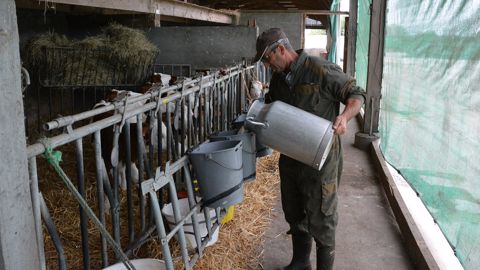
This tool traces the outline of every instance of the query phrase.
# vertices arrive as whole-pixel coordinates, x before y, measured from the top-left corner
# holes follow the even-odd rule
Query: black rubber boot
[[[312,245],[312,238],[309,234],[303,233],[298,234],[292,234],[292,238],[293,256],[291,261],[289,265],[285,267],[277,269],[280,270],[311,270],[310,258],[310,254]]]
[[[335,248],[333,247],[322,247],[318,248],[318,246],[316,251],[317,261],[317,270],[329,270],[333,269],[333,265],[335,256]]]

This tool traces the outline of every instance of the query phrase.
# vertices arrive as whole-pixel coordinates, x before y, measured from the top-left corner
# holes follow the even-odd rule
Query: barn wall
[[[161,27],[152,29],[146,33],[149,39],[158,46],[160,53],[156,64],[192,64],[192,70],[214,68],[229,66],[233,64],[241,62],[243,58],[252,58],[255,54],[255,42],[257,34],[257,28],[242,26],[201,26],[193,27],[174,26],[170,27]]]
[[[240,25],[246,25],[249,20],[251,24],[255,20],[256,24],[259,28],[259,33],[263,32],[263,31],[273,27],[278,27],[283,29],[289,39],[290,42],[295,49],[303,48],[304,42],[304,13],[271,13],[263,12],[259,13],[251,12],[242,12],[240,18]]]

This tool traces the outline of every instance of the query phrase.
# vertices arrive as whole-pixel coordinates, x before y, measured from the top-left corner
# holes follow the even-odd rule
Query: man
[[[281,184],[282,207],[290,229],[288,233],[292,235],[293,257],[290,264],[282,269],[288,270],[311,269],[309,258],[312,244],[312,236],[316,243],[317,265],[317,270],[332,269],[335,252],[335,232],[338,218],[337,213],[337,188],[343,165],[342,151],[339,135],[345,134],[347,127],[347,122],[358,113],[365,99],[365,91],[356,85],[354,79],[343,73],[340,67],[321,58],[308,55],[301,50],[295,51],[290,44],[284,32],[278,28],[272,28],[262,33],[257,39],[256,46],[257,53],[254,60],[261,61],[274,72],[271,79],[269,93],[265,96],[266,103],[280,100],[333,122],[335,134],[330,152],[321,170],[317,171],[311,167],[284,155],[280,156],[279,165]],[[345,107],[340,114],[340,102],[345,103]]]

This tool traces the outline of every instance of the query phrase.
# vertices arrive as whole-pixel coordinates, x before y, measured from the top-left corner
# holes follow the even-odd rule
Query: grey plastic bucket
[[[256,157],[261,157],[271,155],[274,151],[269,147],[263,144],[259,143],[259,141],[255,139],[255,141],[256,149],[255,147]],[[245,123],[247,115],[248,114],[240,114],[236,119],[232,121],[231,125],[233,129],[239,129],[243,127]]]
[[[243,172],[243,180],[247,181],[255,179],[256,173],[256,154],[255,133],[247,131],[245,132],[239,133],[239,130],[231,130],[229,131],[225,131],[214,133],[210,136],[210,141],[238,140],[242,141],[242,150]]]
[[[203,198],[204,205],[211,208],[222,207],[227,207],[239,203],[243,200],[243,178],[242,155],[242,142],[235,140],[230,140],[226,141],[219,141],[202,143],[191,151],[189,155],[199,184],[200,192]]]

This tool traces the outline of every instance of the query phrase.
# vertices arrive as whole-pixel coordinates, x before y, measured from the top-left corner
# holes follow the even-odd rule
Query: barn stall
[[[47,269],[98,269],[120,262],[131,268],[130,260],[134,258],[160,258],[168,268],[191,268],[210,245],[230,242],[224,238],[232,233],[219,231],[222,226],[243,232],[232,240],[242,242],[247,252],[231,247],[223,247],[231,257],[219,261],[215,256],[198,263],[198,268],[209,269],[215,264],[244,268],[241,264],[255,265],[253,248],[260,238],[249,236],[260,233],[268,218],[268,197],[274,198],[266,191],[277,183],[276,178],[268,180],[270,185],[253,182],[246,185],[245,200],[250,200],[249,206],[237,207],[234,215],[234,206],[211,209],[204,207],[192,167],[186,155],[191,149],[207,140],[211,134],[232,129],[232,121],[246,111],[251,101],[248,91],[253,81],[260,79],[264,81],[268,75],[262,66],[251,65],[237,56],[237,62],[208,63],[203,60],[203,65],[182,64],[188,61],[177,56],[178,63],[163,63],[155,39],[161,39],[169,33],[154,33],[135,29],[109,22],[96,34],[79,38],[48,32],[24,41],[22,60],[29,73],[31,85],[25,85],[26,128],[29,136],[29,166],[34,192],[36,229],[39,236],[37,240]],[[109,162],[113,145],[118,145],[120,162],[136,164],[136,169]],[[113,89],[140,93],[104,103]],[[41,153],[52,148],[52,156],[42,158]],[[180,208],[186,202],[188,211],[178,216]],[[253,33],[251,27],[239,27],[241,31]],[[122,176],[126,183],[123,190],[118,185]],[[190,223],[188,232],[184,233],[183,223]],[[164,210],[169,206],[173,210],[169,217]],[[246,211],[257,215],[241,218]],[[268,171],[273,170],[274,159],[266,158],[271,160]],[[164,80],[165,75],[176,80]],[[187,35],[191,28],[183,31]],[[201,211],[206,214],[192,214]],[[234,216],[235,222],[228,222]],[[103,101],[100,107],[94,106]]]
[[[78,2],[69,0],[42,1],[31,4],[32,1],[27,0],[17,0],[15,4],[20,8],[16,10],[19,18],[18,22],[20,33],[20,44],[22,45],[33,33],[45,32],[45,28],[50,28],[55,33],[67,33],[70,38],[81,39],[87,36],[99,34],[98,29],[112,21],[122,22],[123,25],[127,25],[134,28],[140,28],[148,31],[155,30],[151,32],[156,34],[149,38],[154,39],[158,37],[159,28],[164,28],[160,31],[167,31],[169,27],[185,26],[185,25],[195,26],[196,29],[182,29],[181,27],[169,33],[178,34],[178,32],[184,32],[179,36],[184,36],[174,42],[168,40],[163,44],[164,39],[155,41],[156,46],[166,46],[161,49],[167,53],[167,56],[176,58],[176,60],[168,64],[174,64],[167,69],[172,70],[177,66],[185,66],[177,63],[186,63],[181,57],[191,58],[193,60],[203,53],[207,57],[199,59],[205,62],[215,58],[215,55],[223,51],[220,49],[227,48],[236,48],[229,52],[224,53],[231,62],[222,64],[216,66],[221,66],[225,71],[241,62],[240,59],[233,61],[230,59],[235,57],[229,57],[249,46],[241,42],[243,40],[237,40],[227,33],[222,33],[217,38],[209,39],[208,37],[216,37],[210,33],[202,31],[202,27],[209,26],[217,27],[213,32],[227,29],[228,27],[221,26],[219,28],[218,25],[233,25],[238,24],[258,26],[257,34],[259,29],[261,31],[272,26],[279,26],[285,29],[295,48],[303,48],[304,46],[302,35],[304,27],[302,23],[292,23],[293,22],[305,22],[308,29],[308,21],[306,22],[303,19],[308,12],[319,16],[322,23],[319,26],[328,28],[329,23],[332,23],[330,30],[341,32],[344,30],[346,39],[348,33],[348,57],[342,59],[341,50],[337,50],[337,41],[334,40],[331,49],[337,50],[336,56],[341,60],[349,59],[344,67],[348,73],[357,77],[357,81],[366,88],[369,95],[366,108],[365,119],[362,119],[364,126],[359,128],[364,132],[361,132],[355,137],[355,144],[358,142],[360,147],[363,145],[368,147],[371,144],[371,141],[377,139],[378,115],[381,110],[385,113],[385,108],[390,108],[389,102],[393,101],[391,95],[381,95],[382,76],[377,75],[382,74],[382,68],[386,76],[383,81],[387,88],[393,88],[395,93],[402,93],[403,95],[410,93],[408,91],[396,91],[403,87],[401,83],[393,83],[391,86],[389,83],[395,82],[392,78],[402,78],[402,83],[405,82],[407,85],[423,85],[415,81],[418,76],[425,76],[416,69],[409,68],[413,58],[421,61],[422,63],[426,63],[424,60],[438,57],[440,55],[447,58],[448,65],[443,69],[443,72],[450,74],[458,72],[453,70],[457,67],[450,64],[456,60],[468,59],[467,64],[475,63],[474,36],[471,31],[465,31],[459,37],[455,30],[459,30],[455,27],[448,27],[444,21],[453,20],[453,17],[435,16],[439,14],[452,14],[446,11],[453,9],[460,11],[455,13],[455,21],[461,22],[455,25],[471,25],[472,15],[467,11],[479,9],[475,1],[457,1],[451,5],[442,5],[440,0],[423,1],[422,3],[414,3],[414,2],[398,5],[399,1],[389,1],[373,0],[372,1],[350,1],[349,23],[345,22],[345,28],[334,15],[345,15],[347,12],[337,11],[340,5],[340,10],[343,2],[347,1],[334,1],[335,4],[330,6],[330,1],[247,1],[228,3],[226,1],[191,1],[198,4],[206,5],[213,8],[231,7],[234,6],[237,8],[242,7],[242,9],[253,9],[258,11],[250,11],[242,10],[242,15],[239,21],[234,12],[223,12],[193,5],[187,1],[176,1],[173,3],[174,9],[171,8],[172,1],[156,0],[154,6],[151,6],[153,2],[147,3],[143,1],[138,1],[138,5],[130,5],[128,2],[116,2],[115,6],[109,6],[108,1],[90,1],[90,2],[82,1],[83,5],[78,5]],[[391,190],[395,191],[398,186],[391,179],[390,173],[386,172],[385,161],[381,160],[380,147],[387,150],[387,154],[391,157],[398,157],[391,152],[393,146],[397,144],[388,143],[389,134],[396,134],[402,137],[406,132],[401,128],[395,133],[383,132],[383,143],[379,147],[378,144],[372,143],[372,148],[375,152],[374,158],[379,159],[378,163],[383,171],[379,177],[382,179],[388,200],[394,213],[407,248],[407,252],[415,265],[420,265],[422,267],[441,268],[441,264],[445,263],[445,261],[455,262],[455,254],[466,267],[474,267],[478,262],[475,259],[475,252],[469,252],[470,248],[475,245],[475,241],[463,241],[462,239],[474,239],[467,236],[475,235],[471,232],[476,232],[469,229],[475,219],[468,219],[469,223],[459,231],[452,231],[451,228],[458,225],[462,226],[465,225],[465,219],[460,220],[457,218],[447,219],[444,218],[446,215],[439,214],[433,211],[433,216],[438,218],[439,224],[437,225],[434,219],[432,229],[439,231],[438,226],[447,231],[446,236],[449,237],[449,242],[444,240],[445,244],[441,245],[450,247],[444,250],[445,252],[440,254],[431,251],[431,243],[428,243],[429,236],[425,236],[426,231],[430,231],[430,229],[424,231],[421,227],[417,227],[415,223],[419,221],[408,219],[410,214],[417,214],[415,209],[419,208],[417,206],[408,209],[400,194]],[[89,120],[85,121],[87,118],[82,118],[83,123],[73,121],[67,117],[65,118],[60,115],[77,114],[92,108],[86,105],[82,108],[83,104],[92,103],[97,101],[96,95],[93,95],[93,98],[89,97],[90,90],[83,92],[83,86],[80,87],[73,85],[74,89],[81,89],[72,91],[67,89],[65,93],[58,91],[58,89],[65,89],[67,85],[60,85],[60,88],[47,83],[42,86],[51,90],[35,92],[36,87],[33,85],[26,87],[28,82],[36,84],[35,74],[32,74],[32,70],[22,69],[25,85],[21,87],[25,92],[26,100],[29,96],[37,97],[37,100],[44,100],[39,103],[44,104],[43,107],[35,107],[28,104],[24,107],[32,112],[38,111],[38,108],[41,108],[46,116],[45,119],[34,122],[32,126],[36,126],[36,131],[39,134],[29,133],[29,139],[36,141],[37,137],[46,136],[51,139],[57,136],[64,136],[59,138],[65,139],[65,134],[73,134],[78,128],[80,129],[88,124]],[[349,223],[348,220],[355,220],[356,217],[359,217],[350,211],[349,208],[339,210],[343,216],[346,216],[342,211],[347,211],[347,226],[342,222],[339,227],[341,230],[346,228],[347,234],[342,234],[339,240],[339,256],[345,251],[345,246],[347,251],[350,249],[355,250],[355,252],[348,252],[347,260],[341,260],[337,264],[340,267],[351,267],[351,261],[355,261],[355,266],[361,269],[368,267],[372,262],[390,261],[388,265],[391,266],[392,264],[403,265],[405,269],[408,269],[408,259],[398,259],[388,256],[392,254],[401,254],[401,248],[396,248],[391,241],[388,246],[382,245],[382,241],[390,236],[398,234],[396,228],[393,228],[389,233],[378,233],[376,226],[384,223],[390,224],[388,221],[392,216],[386,215],[387,222],[376,222],[375,219],[367,218],[372,225],[372,220],[375,226],[362,226],[359,230],[363,234],[349,233],[349,229],[357,228],[359,224],[354,222]],[[44,258],[42,253],[41,256],[30,256],[37,254],[37,246],[41,245],[42,241],[30,242],[30,245],[24,245],[26,238],[30,236],[28,241],[36,236],[39,236],[39,230],[37,225],[37,232],[32,233],[24,227],[21,227],[23,224],[33,224],[33,220],[28,222],[28,218],[34,218],[26,216],[23,213],[30,214],[31,206],[31,199],[23,196],[23,200],[18,199],[24,194],[21,194],[20,185],[27,184],[20,181],[17,186],[11,179],[14,179],[13,177],[6,178],[2,188],[7,187],[8,190],[16,192],[1,193],[6,196],[2,196],[2,208],[8,214],[15,213],[15,219],[9,219],[7,214],[2,221],[2,225],[5,225],[6,228],[15,228],[17,230],[15,222],[18,222],[18,228],[23,231],[21,235],[4,233],[2,231],[2,238],[9,243],[9,249],[1,248],[3,254],[11,254],[11,249],[19,253],[14,256],[4,256],[7,260],[1,263],[6,265],[14,260],[18,265],[25,265],[31,262],[31,265],[43,265],[44,260],[40,260],[42,264],[36,264],[36,258]],[[15,8],[7,1],[7,4],[3,3],[1,5],[11,12],[2,12],[6,16],[7,27],[1,32],[0,38],[2,41],[7,41],[7,52],[19,51],[15,48],[16,18],[15,18]],[[7,176],[20,175],[15,179],[27,179],[26,176],[21,176],[21,171],[26,172],[26,168],[21,166],[22,164],[18,158],[16,159],[16,155],[9,155],[11,158],[2,161],[2,174],[6,172]],[[50,164],[45,163],[44,160],[39,158],[36,163],[30,162],[33,167],[37,166],[41,183],[44,176],[42,170],[50,167],[50,176],[48,172],[46,174],[48,177],[58,177],[58,173],[52,169],[58,160],[58,154],[51,153],[49,156]],[[122,217],[126,216],[127,221],[129,216],[137,215],[136,211],[128,211],[128,200],[134,205],[139,205],[144,201],[138,199],[138,198],[118,190],[118,197],[123,204],[123,200],[127,201],[126,207],[113,208],[121,213],[117,215]],[[17,118],[16,123],[11,126],[6,132],[11,135],[3,137],[6,139],[2,143],[2,149],[8,150],[14,147],[12,145],[24,145],[21,140],[24,139],[22,135],[20,141],[19,138],[12,138],[12,134],[16,134],[8,130],[17,130],[23,134],[23,129],[17,129],[19,121]],[[88,163],[92,159],[86,157],[89,155],[95,155],[95,147],[90,146],[94,145],[86,142],[87,140],[94,142],[94,137],[84,140],[80,145],[84,154],[84,169],[90,166],[93,168],[96,164]],[[215,253],[216,261],[220,264],[210,265],[209,268],[247,268],[242,266],[231,264],[229,266],[222,267],[225,261],[230,261],[229,256],[223,256],[223,254],[229,254],[229,250],[220,249],[220,251]],[[54,118],[62,119],[58,121],[65,121],[73,124],[71,128],[67,127],[56,129],[44,133],[42,124]],[[448,186],[435,186],[436,191],[439,187],[441,190],[445,189],[447,192],[439,192],[441,196],[445,194],[451,199],[446,201],[458,203],[462,200],[454,200],[465,195],[468,200],[470,192],[448,192]],[[456,176],[456,173],[453,174],[446,173],[423,175],[424,170],[406,171],[410,181],[418,179],[418,177],[434,177]],[[63,146],[61,150],[65,157],[68,157],[69,160],[77,160],[77,143],[71,144],[69,149]],[[13,99],[7,94],[4,104],[7,104],[8,110],[3,109],[6,107],[2,106],[2,115],[14,116],[16,112],[19,116],[18,109],[8,103]],[[274,261],[272,264],[266,264],[267,268],[284,264],[283,259],[288,258],[288,255],[278,255],[278,253],[273,256],[265,254],[271,261]],[[65,179],[69,176],[81,175],[81,170],[77,169],[77,162],[72,162],[69,166],[65,166],[67,162],[62,163],[67,172]],[[134,228],[134,239],[137,234],[136,227],[143,227],[140,225],[120,224],[120,230],[122,233],[127,230],[127,240],[119,240],[129,242],[132,229]],[[363,197],[354,196],[356,199],[354,204],[361,215],[368,215],[375,211],[361,211],[366,201]],[[112,245],[114,247],[107,251],[108,260],[118,261],[118,258],[112,259],[114,257],[123,257],[118,247],[115,247],[115,244]],[[45,208],[40,207],[40,212],[37,203],[40,198],[34,196],[36,216],[44,214],[45,220],[49,220],[47,216],[53,213],[51,208],[49,213],[45,211]],[[178,253],[175,253],[172,258],[176,261],[183,256],[177,254],[184,254],[181,242],[188,242],[188,236],[182,240],[178,238]],[[426,207],[432,207],[432,201],[435,209],[435,203],[444,202],[446,200],[442,197],[442,200],[436,200],[434,196],[428,197],[432,190],[428,190],[426,199],[430,205]],[[124,126],[132,126],[124,129],[130,128],[133,138],[142,138],[138,136],[141,132],[136,134],[137,124],[126,121],[128,123]],[[83,255],[81,259],[79,250],[82,244],[74,243],[74,241],[67,240],[68,243],[74,243],[72,248],[77,249],[76,258],[81,260],[88,260],[89,257],[86,258]],[[190,70],[200,70],[207,73],[213,71],[208,66],[189,65]],[[135,98],[137,97],[127,98],[127,101],[113,106],[119,109],[132,107],[127,104],[131,103],[128,100],[138,101]],[[15,63],[16,54],[6,55],[2,50],[2,59],[7,59],[7,68],[10,62]],[[1,70],[2,75],[7,75],[7,90],[13,89],[8,83],[14,80],[8,80],[14,77],[17,78],[4,69]],[[135,149],[137,144],[130,142],[131,153],[137,153],[137,158],[147,151],[140,148],[140,155],[137,152],[139,149]],[[60,204],[65,201],[63,197],[53,197],[54,199],[47,199],[45,205],[50,207],[52,200]],[[127,178],[127,174],[135,178],[136,172],[131,166],[125,167],[125,178]],[[176,149],[174,145],[166,148],[171,148],[171,150],[166,149],[166,157],[161,157],[164,160],[168,159],[168,151],[171,151],[173,159],[174,151],[178,153],[182,151],[181,149]],[[91,205],[99,205],[98,208],[105,207],[107,217],[113,206],[107,204],[89,203]],[[225,42],[221,48],[215,48],[214,50],[208,50],[215,42],[211,42],[217,40]],[[386,120],[390,124],[386,126],[389,128],[399,123],[413,123],[414,121],[388,121],[388,118]],[[90,258],[97,256],[100,260],[105,260],[101,256],[106,253],[102,251],[98,253],[92,248],[92,256]],[[170,177],[163,175],[160,177],[148,178],[155,181],[155,179],[164,179],[162,183],[170,182]],[[60,245],[57,245],[59,258],[68,253]],[[66,226],[57,226],[59,234],[65,236]],[[289,250],[285,247],[284,250],[275,249],[271,247],[258,253]],[[65,113],[63,108],[60,107],[65,104],[70,110],[73,106],[79,109]],[[283,9],[281,12],[261,10],[262,8],[270,8],[275,5],[276,9]],[[115,238],[119,238],[114,235],[113,241],[105,233],[101,235],[106,237],[105,242],[112,243],[115,242]],[[468,163],[469,167],[474,168],[468,172],[462,171],[459,175],[466,175],[475,170],[474,164]],[[431,22],[430,24],[435,33],[428,32],[428,27],[423,27],[426,21]],[[102,183],[100,186],[104,185],[104,188],[108,189],[108,186],[103,183],[106,173],[99,172]],[[152,121],[144,114],[138,122],[143,123],[143,119],[149,123],[148,127]],[[474,52],[473,54],[458,54],[458,48],[466,48],[465,52]],[[389,24],[385,25],[385,15],[389,9],[389,14],[393,14],[389,19]],[[408,29],[413,29],[409,26],[415,25],[414,28],[421,32],[411,35]],[[470,101],[475,101],[474,91],[464,92],[470,96]],[[464,84],[460,83],[458,85],[466,85],[469,88],[471,80],[466,80],[460,76]],[[168,192],[161,193],[167,205],[169,203]],[[57,238],[52,229],[54,227],[45,222],[46,225],[52,231],[51,238]],[[326,5],[322,7],[323,10],[298,10],[299,8],[312,9],[320,8],[319,4]],[[345,183],[347,187],[356,187],[350,183],[347,176],[347,181],[342,182],[345,188]],[[102,133],[107,130],[115,134],[113,128],[104,129],[100,131],[100,136],[103,139]],[[63,267],[65,260],[57,261],[57,254],[53,260],[57,264],[60,262],[60,266]],[[363,250],[373,251],[369,253],[378,253],[378,256],[368,256]],[[78,211],[78,204],[76,200],[73,200],[72,208]],[[454,267],[449,267],[445,269],[460,269],[458,259]],[[408,16],[397,16],[399,14],[415,14],[415,19]],[[346,203],[342,205],[348,207],[351,196],[346,196]],[[428,121],[435,125],[436,121],[433,120],[445,119],[439,116],[438,119],[428,119]],[[450,99],[447,105],[461,105]],[[400,61],[387,61],[391,56],[399,60],[398,57],[401,58]],[[127,142],[121,139],[118,140],[124,143],[120,145],[127,149]],[[185,178],[183,175],[173,177],[174,181]],[[461,138],[462,142],[466,141],[468,146],[471,138]],[[198,181],[194,181],[192,189],[196,191]],[[50,234],[45,232],[46,241],[52,243],[49,238]],[[449,47],[450,44],[462,44],[453,49]],[[350,45],[357,43],[357,57],[355,57],[355,47]],[[431,138],[432,134],[428,134],[432,129],[426,130],[427,136],[425,138]],[[188,189],[186,193],[179,193],[178,198],[189,194]],[[432,219],[426,209],[423,216]],[[389,105],[381,109],[380,101],[383,100],[383,103]],[[11,172],[11,168],[18,166],[18,172]],[[377,57],[384,54],[384,41],[386,42],[385,47],[386,57]],[[126,135],[119,131],[123,129],[117,128],[118,136]],[[196,34],[202,35],[203,39],[193,38]],[[226,43],[232,40],[237,43],[233,46]],[[416,73],[413,76],[405,76],[413,70]],[[431,85],[436,85],[433,83],[425,86],[425,89],[432,89]],[[283,238],[283,234],[276,234],[274,238]],[[443,237],[441,232],[434,237],[439,239]],[[329,54],[329,59],[333,61],[335,57],[333,54]],[[374,51],[380,53],[368,55],[368,51]],[[66,218],[64,220],[80,220],[80,218]],[[81,226],[75,222],[70,222],[74,224],[75,228],[79,228]],[[360,247],[354,240],[359,239],[362,244]],[[236,28],[231,28],[226,31],[234,33]],[[10,118],[4,119],[7,123],[13,123]],[[209,248],[219,248],[220,247],[217,243]],[[75,95],[72,99],[71,92],[81,92]],[[353,191],[357,194],[364,192],[357,189]],[[210,240],[215,240],[215,229]],[[195,45],[202,44],[207,47],[199,48]],[[16,70],[17,64],[11,64],[13,67],[11,70]],[[181,190],[182,185],[175,185],[175,188]],[[398,44],[409,44],[408,46],[398,47]],[[65,193],[66,190],[63,183],[60,185]],[[100,96],[104,96],[103,89],[100,89]],[[62,95],[69,95],[65,100],[61,98]],[[158,163],[158,157],[150,160]],[[147,164],[144,164],[145,172],[148,172]],[[27,258],[27,260],[18,260],[17,257]],[[141,157],[147,161],[150,153],[149,151],[147,157]],[[85,199],[89,200],[87,188]],[[81,230],[78,229],[72,231],[78,234]],[[451,160],[448,156],[452,155],[448,152],[446,160]],[[154,212],[150,208],[143,212]],[[230,222],[225,225],[225,228],[234,223]],[[163,254],[163,248],[160,248],[162,254],[158,254],[160,258]],[[128,89],[126,84],[119,88]],[[456,249],[454,254],[449,245]],[[46,249],[49,253],[56,248]],[[40,144],[44,147],[45,141],[40,141]],[[58,189],[56,193],[61,194],[62,189]],[[244,40],[248,40],[247,35],[243,35]],[[397,66],[394,69],[391,68],[392,63]],[[10,168],[4,166],[4,164],[11,164]],[[35,187],[31,187],[34,192],[32,194],[36,194]],[[365,209],[372,210],[376,208],[365,207]],[[368,232],[373,233],[373,236],[368,237]],[[393,112],[387,111],[387,116],[389,113],[396,113],[396,109]],[[15,153],[21,153],[21,147],[16,147],[20,151]],[[445,166],[441,166],[440,170],[443,172]],[[419,163],[416,165],[423,166],[427,164]],[[89,221],[95,223],[94,225],[103,222]],[[176,130],[170,126],[173,134]],[[465,209],[465,206],[469,207],[473,205],[461,205]],[[16,239],[11,239],[11,235],[15,235]],[[435,146],[435,145],[422,145],[422,150],[424,146]],[[432,45],[437,49],[430,50]],[[424,240],[427,240],[427,246],[424,245]],[[232,255],[233,257],[239,257],[239,254]],[[45,27],[46,25],[53,25],[54,27]],[[183,55],[179,53],[185,48]],[[150,177],[146,173],[142,177]],[[456,183],[455,187],[464,183]],[[423,195],[418,193],[412,197]],[[112,219],[111,224],[118,221]],[[58,227],[64,227],[65,230],[58,229]],[[251,55],[249,52],[241,55]],[[386,62],[384,67],[382,60],[385,60]],[[398,110],[401,115],[404,110]],[[189,145],[180,139],[184,145]],[[381,246],[381,251],[375,252]],[[13,199],[12,194],[18,195]],[[100,240],[100,233],[96,233]],[[12,34],[12,35],[3,35],[3,33]],[[449,86],[448,82],[442,85]],[[389,93],[388,89],[382,92]],[[415,94],[423,91],[414,91]],[[65,211],[73,214],[74,211]],[[251,242],[242,242],[243,245]],[[23,245],[23,248],[14,248]],[[117,202],[113,199],[107,201]],[[447,51],[452,52],[451,54],[445,53]],[[397,76],[400,71],[402,76]],[[119,114],[125,115],[120,110]],[[175,136],[170,140],[175,141]],[[385,202],[380,200],[380,205]],[[235,216],[237,221],[240,216]],[[455,36],[455,39],[451,39],[451,36]],[[383,38],[375,38],[375,37],[385,37],[385,40]],[[421,133],[415,133],[421,137]],[[166,164],[160,162],[166,168]],[[211,216],[215,216],[216,213],[212,213]],[[26,254],[26,256],[20,256],[20,254]],[[196,267],[201,265],[199,261]],[[166,133],[169,128],[165,127]],[[14,207],[11,203],[16,202]],[[362,236],[365,232],[367,237]],[[70,105],[65,103],[71,101]],[[410,136],[403,136],[408,139]],[[104,161],[110,158],[103,158]],[[229,244],[235,241],[228,241]],[[135,257],[129,254],[132,259]],[[258,264],[257,267],[264,267]],[[356,15],[358,15],[358,25]],[[193,46],[183,46],[183,45],[193,45]],[[104,155],[106,151],[101,151]],[[443,164],[442,162],[437,162],[438,164]],[[176,166],[168,168],[178,168]],[[159,200],[159,204],[164,200]],[[164,220],[166,225],[168,220]],[[195,257],[191,257],[193,262]],[[329,12],[326,9],[331,8]],[[348,25],[349,27],[348,31],[346,27]],[[384,32],[384,26],[387,33]],[[165,59],[161,57],[156,59]],[[9,94],[15,94],[10,91]],[[59,95],[59,101],[56,101]],[[176,111],[174,106],[172,110]],[[52,108],[59,111],[53,111]],[[127,170],[130,170],[130,173],[127,173]],[[172,48],[171,52],[168,47]],[[62,171],[57,168],[58,172]],[[57,268],[56,265],[51,267]],[[439,20],[438,18],[446,18]],[[249,66],[246,64],[241,66]],[[427,71],[431,69],[423,69]],[[428,80],[420,80],[423,82]],[[357,167],[352,169],[355,171]],[[418,183],[414,183],[418,187]],[[43,185],[40,189],[44,189]],[[88,217],[88,209],[86,214]],[[226,217],[228,217],[228,209]],[[390,252],[394,250],[398,252]],[[141,254],[137,252],[133,254]],[[418,12],[419,9],[423,12]],[[197,14],[192,17],[192,14]],[[297,18],[292,21],[292,18]],[[179,43],[178,40],[183,40]],[[18,102],[15,100],[15,105]],[[124,121],[120,120],[121,124]],[[416,127],[413,130],[418,130]],[[365,175],[360,175],[361,178]],[[170,184],[167,184],[170,189]],[[9,206],[12,206],[10,211]],[[343,35],[343,33],[336,36]],[[15,142],[13,144],[8,142]],[[131,158],[134,159],[133,154]],[[359,165],[357,162],[355,166]],[[194,241],[198,244],[197,240]],[[398,25],[402,25],[400,28]],[[161,64],[157,62],[155,64]],[[162,98],[166,96],[160,96]],[[415,114],[412,114],[414,118]],[[108,191],[106,191],[108,197]],[[62,213],[62,211],[56,211]],[[456,214],[454,217],[458,217]],[[182,258],[180,261],[184,261]],[[27,267],[21,267],[27,269]]]
[[[46,124],[49,129],[62,128],[66,127],[67,133],[51,137],[29,147],[31,176],[35,183],[39,183],[40,194],[37,206],[47,226],[48,240],[52,240],[45,250],[48,266],[54,268],[56,256],[60,268],[66,267],[68,261],[72,268],[98,268],[100,263],[104,267],[109,265],[109,258],[125,259],[129,256],[154,255],[163,254],[162,258],[173,267],[171,249],[182,253],[184,266],[188,268],[195,263],[212,234],[218,227],[223,218],[217,218],[207,226],[210,235],[200,244],[197,256],[189,256],[184,238],[179,237],[180,243],[171,248],[163,241],[170,240],[177,231],[182,235],[182,225],[187,217],[176,217],[178,226],[167,235],[168,228],[160,211],[168,201],[178,203],[177,195],[183,192],[189,200],[191,211],[198,211],[202,204],[193,197],[199,193],[194,191],[189,163],[185,155],[186,151],[203,141],[213,132],[226,129],[229,121],[239,115],[240,78],[255,67],[244,68],[239,67],[228,70],[228,74],[223,76],[217,73],[171,87],[159,88],[143,95],[98,109],[71,116],[72,119],[59,118]],[[125,124],[114,144],[125,144],[127,163],[131,153],[132,146],[136,145],[137,150],[138,184],[132,184],[132,174],[127,165],[126,174],[126,191],[119,190],[117,184],[110,187],[106,174],[101,171],[104,167],[100,144],[106,143],[101,136],[103,130],[115,127],[118,131],[122,122],[137,118],[136,125]],[[159,142],[156,150],[152,142],[155,138],[149,138],[149,144],[145,144],[144,139],[139,133],[132,143],[129,139],[118,141],[122,134],[129,134],[133,129],[142,130],[144,126],[154,126],[154,121],[159,121],[159,126],[165,126],[160,119],[166,118],[166,144],[172,146],[164,148]],[[170,105],[181,106],[186,102],[190,106],[190,100],[199,105],[197,119],[194,119],[192,114],[184,115],[182,110],[180,118],[187,123],[187,129],[174,130]],[[50,156],[46,158],[73,192],[78,189],[77,197],[72,197],[55,172],[44,160],[36,157],[52,147],[64,152],[62,168]],[[74,128],[71,125],[78,121],[116,107],[120,112],[96,122]],[[79,260],[78,249],[68,250],[63,246],[65,242],[69,248],[82,246],[83,260]],[[75,214],[78,201],[83,207],[79,217]],[[114,167],[114,184],[118,182],[118,169]],[[103,187],[112,188],[112,195],[106,196]],[[150,116],[148,122],[143,123],[141,119],[145,113]],[[140,98],[146,102],[142,107],[135,106]],[[161,92],[176,91],[161,99]],[[104,209],[107,196],[111,211]],[[220,209],[216,209],[216,217],[223,217],[224,213],[220,213]],[[70,182],[70,178],[78,180],[77,187]],[[58,253],[52,254],[52,243]],[[212,213],[205,208],[206,217]],[[164,112],[159,106],[167,105]],[[91,222],[96,219],[93,215],[98,216],[98,222]],[[109,234],[107,228],[112,228]]]

